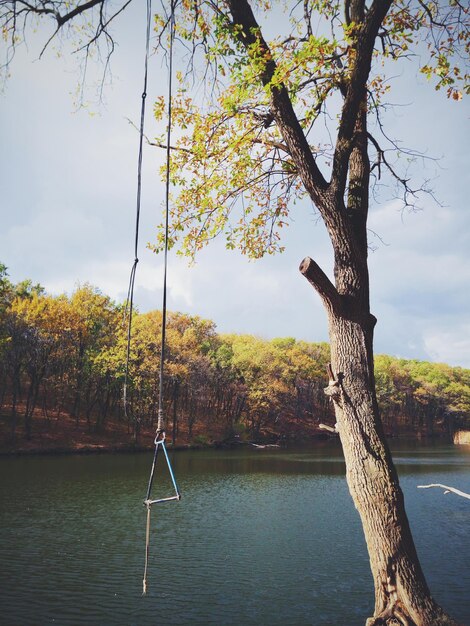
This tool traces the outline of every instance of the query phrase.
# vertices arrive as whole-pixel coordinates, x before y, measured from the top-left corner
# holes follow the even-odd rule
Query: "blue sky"
[[[78,84],[77,64],[64,47],[61,57],[51,48],[40,62],[37,58],[44,35],[38,32],[26,48],[19,49],[11,69],[12,74],[0,99],[0,166],[1,202],[0,261],[7,264],[12,281],[28,278],[43,284],[50,293],[70,292],[78,282],[90,282],[119,301],[125,298],[133,253],[138,135],[126,118],[138,122],[142,84],[145,22],[144,3],[133,3],[115,34],[119,45],[113,59],[113,84],[105,90],[105,106],[75,111],[73,94]],[[432,185],[443,207],[424,197],[420,212],[402,212],[399,203],[388,198],[370,212],[371,246],[370,262],[372,311],[378,317],[375,350],[407,358],[422,358],[470,367],[470,289],[468,185],[469,102],[451,103],[422,79],[411,64],[399,75],[393,101],[401,104],[386,117],[390,133],[411,147],[440,158],[439,163],[414,164],[416,175],[433,179]],[[266,337],[291,336],[312,341],[327,341],[327,323],[319,298],[298,271],[299,262],[306,256],[313,256],[331,276],[332,257],[325,231],[308,204],[294,208],[291,225],[286,232],[286,253],[251,263],[236,252],[227,252],[222,242],[215,242],[201,253],[194,268],[171,253],[169,275],[169,308],[214,319],[220,332],[252,333]],[[153,240],[155,224],[160,220],[163,188],[157,173],[162,154],[147,146],[144,157],[142,224],[135,302],[142,311],[161,307],[161,259],[145,249],[145,242]],[[166,67],[154,56],[150,63],[147,129],[149,137],[162,132],[151,117],[151,102],[166,85]]]

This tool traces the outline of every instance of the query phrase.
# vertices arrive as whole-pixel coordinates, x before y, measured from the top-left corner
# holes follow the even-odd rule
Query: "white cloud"
[[[468,255],[468,231],[462,213],[446,208],[430,205],[422,212],[401,216],[396,203],[390,203],[375,211],[370,218],[371,227],[385,239],[386,245],[380,245],[376,251],[370,255],[372,308],[379,319],[376,336],[379,350],[409,358],[453,359],[454,363],[469,363],[456,334],[448,333],[448,324],[460,326],[470,307],[470,266],[465,260]],[[446,337],[445,341],[438,341],[438,337]],[[447,352],[442,349],[447,342]]]
[[[425,347],[431,359],[435,361],[447,363],[451,365],[460,365],[470,369],[470,324],[466,324],[458,324],[450,330],[444,330],[437,328],[427,330],[424,334],[424,341]]]

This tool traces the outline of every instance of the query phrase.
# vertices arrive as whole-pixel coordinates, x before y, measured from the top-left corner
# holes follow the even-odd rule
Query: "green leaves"
[[[172,193],[169,247],[179,243],[181,253],[193,258],[197,251],[218,235],[223,234],[228,249],[238,247],[242,253],[254,258],[280,250],[280,231],[287,223],[289,197],[299,197],[304,194],[296,180],[296,169],[285,165],[288,161],[276,129],[264,128],[266,108],[248,106],[252,96],[250,88],[246,83],[229,87],[218,98],[219,106],[204,110],[181,90],[175,97],[172,104],[175,125],[185,132],[178,138],[172,151],[170,169],[172,186],[176,193]],[[154,248],[157,252],[163,248],[164,238],[160,228]],[[163,107],[159,101],[155,109],[155,114],[161,118]]]
[[[215,237],[222,236],[228,249],[239,249],[243,254],[256,258],[282,250],[282,229],[289,224],[289,212],[295,201],[306,195],[294,158],[285,145],[272,113],[272,97],[278,90],[286,90],[293,105],[295,114],[307,138],[313,136],[322,112],[334,119],[338,116],[338,100],[332,99],[333,107],[329,113],[330,95],[344,97],[358,62],[357,45],[366,23],[343,17],[342,3],[329,0],[316,0],[296,5],[286,4],[284,17],[279,11],[279,3],[259,2],[251,4],[258,9],[258,22],[268,31],[271,15],[275,15],[281,32],[266,44],[257,26],[244,33],[223,4],[213,11],[212,3],[185,1],[176,21],[178,34],[193,45],[188,72],[176,74],[179,86],[173,101],[173,122],[177,137],[171,156],[172,205],[169,244],[191,259]],[[468,10],[459,3],[433,0],[397,0],[392,5],[379,30],[372,69],[368,79],[369,107],[376,115],[390,87],[387,77],[389,62],[428,52],[421,70],[428,78],[436,80],[436,89],[445,88],[449,97],[458,101],[468,89]],[[324,158],[323,166],[329,169],[335,141],[333,136],[330,145],[319,146],[319,141],[310,143],[314,158]],[[166,106],[161,97],[154,107],[156,119],[163,122]],[[164,244],[161,225],[153,249],[158,252]]]

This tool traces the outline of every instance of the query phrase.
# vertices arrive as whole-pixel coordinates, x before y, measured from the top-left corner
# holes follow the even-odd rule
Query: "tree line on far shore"
[[[56,423],[68,416],[98,432],[106,429],[110,422],[128,422],[129,432],[157,423],[160,340],[162,316],[160,311],[134,312],[127,392],[128,409],[124,412],[122,402],[127,346],[127,330],[124,304],[117,304],[89,284],[79,285],[71,295],[50,296],[42,287],[27,280],[14,284],[9,281],[6,266],[0,265],[0,408],[2,419],[8,421],[11,438],[20,431],[31,438],[37,416]],[[333,424],[333,410],[323,390],[327,383],[326,367],[329,359],[329,346],[325,343],[311,343],[290,338],[266,340],[255,336],[217,333],[214,322],[182,313],[170,312],[168,316],[166,360],[163,392],[167,431],[176,441],[182,428],[187,438],[222,439],[238,436],[256,439],[265,436],[304,437],[314,433],[320,422]],[[378,355],[375,360],[377,392],[386,434],[452,435],[453,430],[470,426],[470,370],[443,364]]]

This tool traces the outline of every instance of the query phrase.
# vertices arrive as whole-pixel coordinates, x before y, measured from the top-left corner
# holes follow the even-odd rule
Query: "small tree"
[[[373,334],[376,321],[369,308],[367,222],[371,181],[386,169],[401,186],[406,205],[416,192],[390,162],[389,155],[369,127],[371,118],[380,118],[381,101],[388,87],[384,78],[389,63],[404,59],[415,49],[430,51],[422,72],[437,79],[437,87],[447,89],[449,97],[459,101],[463,95],[457,83],[468,78],[463,66],[468,54],[468,9],[458,0],[308,0],[292,3],[281,21],[270,22],[272,7],[269,0],[180,0],[172,3],[176,13],[177,35],[190,50],[190,77],[202,71],[209,93],[190,98],[184,75],[172,106],[181,133],[172,153],[172,179],[178,190],[172,207],[170,245],[178,244],[190,257],[217,235],[225,234],[228,249],[237,247],[252,258],[281,249],[280,230],[287,225],[291,202],[306,196],[314,203],[327,227],[334,253],[334,283],[310,257],[303,260],[299,269],[321,296],[328,317],[331,351],[330,379],[326,392],[334,403],[338,430],[343,447],[349,488],[363,525],[375,587],[375,610],[367,626],[390,624],[433,626],[454,623],[431,598],[414,546],[395,469],[383,433],[376,398],[373,363]],[[0,0],[0,18],[7,36],[17,36],[12,16],[53,15],[58,29],[90,10],[97,10],[97,25],[92,38],[94,44],[101,33],[109,42],[107,0],[90,0],[72,9],[67,2],[44,3]],[[332,104],[335,123],[332,141],[323,142],[317,123]],[[271,31],[274,23],[282,32],[269,43],[262,30]],[[168,14],[157,19],[163,35],[169,24]],[[158,119],[164,115],[165,105],[161,99],[154,108]],[[164,242],[161,234],[156,249]]]

